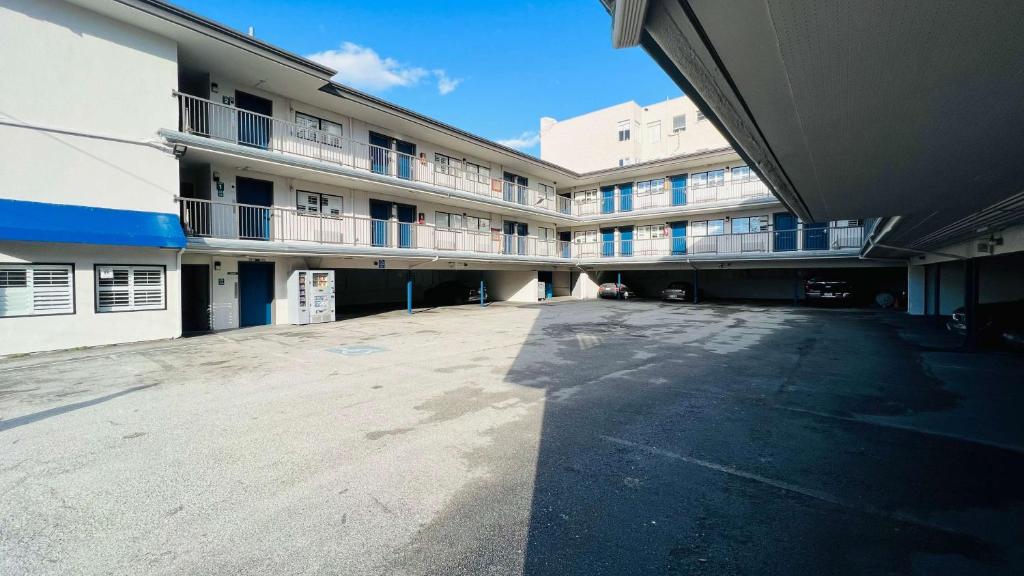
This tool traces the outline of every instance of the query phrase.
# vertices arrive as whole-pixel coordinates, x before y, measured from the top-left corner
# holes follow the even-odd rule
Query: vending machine
[[[331,270],[297,270],[292,272],[288,284],[288,291],[290,318],[292,324],[305,324],[331,322],[335,320],[335,273]]]

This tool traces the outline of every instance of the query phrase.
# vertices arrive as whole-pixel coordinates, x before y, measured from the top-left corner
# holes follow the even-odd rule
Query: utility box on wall
[[[288,282],[289,317],[292,324],[305,324],[331,322],[335,320],[335,272],[331,270],[297,270],[292,272]]]

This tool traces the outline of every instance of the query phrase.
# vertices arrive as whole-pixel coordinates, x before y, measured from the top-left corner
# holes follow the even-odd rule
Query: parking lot
[[[184,339],[0,359],[0,574],[1020,574],[1024,569],[1024,430],[1021,356],[1002,352],[964,353],[932,320],[883,311],[744,305],[677,305],[636,301],[566,301],[543,304],[470,306],[377,314],[325,325],[263,327]]]

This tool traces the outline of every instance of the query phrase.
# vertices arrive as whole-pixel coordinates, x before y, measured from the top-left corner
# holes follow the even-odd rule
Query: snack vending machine
[[[335,320],[335,272],[331,270],[297,270],[291,273],[288,284],[288,289],[290,320],[292,324],[305,324],[331,322]]]

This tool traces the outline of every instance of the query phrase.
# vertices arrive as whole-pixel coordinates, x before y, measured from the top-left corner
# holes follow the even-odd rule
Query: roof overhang
[[[1024,38],[1017,25],[1024,17],[1024,4],[1017,2],[963,3],[896,2],[871,4],[833,0],[765,1],[737,3],[709,0],[649,0],[641,43],[759,172],[783,203],[807,221],[903,216],[889,232],[888,242],[925,247],[956,240],[987,226],[980,219],[1002,226],[1024,218],[1018,206],[1024,187],[1024,98]],[[613,0],[602,0],[610,10]]]

